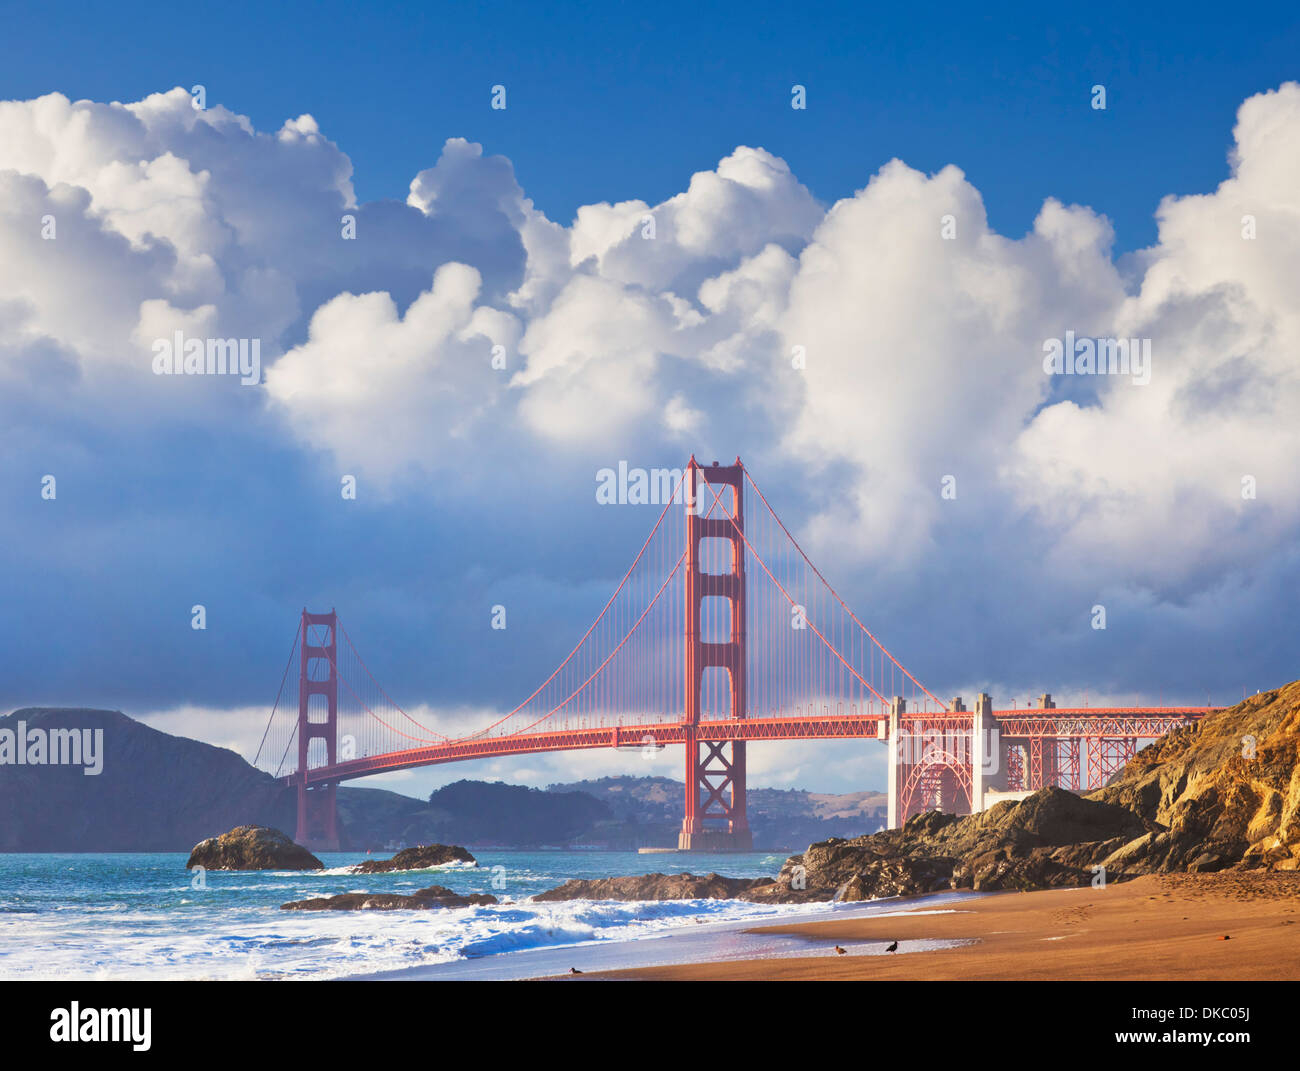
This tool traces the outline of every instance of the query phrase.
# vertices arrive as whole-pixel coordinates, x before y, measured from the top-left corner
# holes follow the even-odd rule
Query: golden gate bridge
[[[686,790],[678,846],[684,850],[744,850],[753,846],[746,813],[746,747],[751,741],[873,739],[889,744],[888,826],[926,809],[975,812],[1005,794],[1032,791],[1053,784],[1077,791],[1099,786],[1134,755],[1138,740],[1154,739],[1207,713],[1207,707],[1057,708],[1048,694],[1030,710],[994,710],[990,697],[940,699],[916,679],[865,626],[809,559],[742,464],[701,466],[693,457],[677,477],[654,527],[597,617],[562,662],[517,706],[472,733],[450,736],[414,717],[390,698],[360,656],[336,613],[302,613],[294,645],[254,763],[298,789],[297,841],[328,851],[340,845],[334,793],[341,781],[421,766],[542,752],[604,748],[684,746]],[[298,660],[296,710],[289,672]]]

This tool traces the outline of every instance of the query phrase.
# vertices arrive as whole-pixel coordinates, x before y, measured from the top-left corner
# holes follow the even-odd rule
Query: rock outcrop
[[[1139,753],[1107,786],[1090,794],[1090,798],[1125,807],[1156,827],[1149,834],[1122,845],[1104,860],[1109,872],[1128,876],[1155,871],[1215,871],[1227,868],[1296,870],[1300,862],[1300,684],[1295,682],[1204,718],[1191,726],[1172,732]]]
[[[427,869],[452,863],[478,864],[475,858],[465,847],[434,844],[416,846],[402,850],[388,860],[367,860],[353,867],[352,873],[364,874]]]
[[[1114,804],[1084,799],[1053,786],[1020,801],[1005,801],[980,814],[959,816],[933,811],[911,817],[903,827],[849,840],[833,839],[811,845],[804,853],[788,858],[773,887],[753,890],[746,898],[777,901],[858,900],[965,888],[982,891],[1083,885],[1092,879],[1091,867],[1127,842],[1153,829],[1131,811]]]
[[[383,893],[348,893],[289,902],[281,905],[281,910],[313,911],[336,910],[423,910],[497,904],[497,898],[490,894],[476,894],[462,895],[442,886],[434,885],[411,894]]]
[[[323,864],[311,853],[279,830],[258,826],[239,826],[218,837],[205,839],[194,846],[186,865],[187,869],[199,866],[209,870],[308,870],[323,869]]]
[[[626,876],[601,879],[573,879],[558,887],[533,896],[533,901],[564,901],[578,899],[632,901],[736,898],[756,888],[773,884],[770,878],[731,878],[712,873],[699,876],[684,872],[670,875],[656,873],[639,876]]]

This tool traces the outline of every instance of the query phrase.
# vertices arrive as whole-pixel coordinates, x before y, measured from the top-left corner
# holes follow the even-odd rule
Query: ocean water
[[[354,876],[346,868],[368,857],[351,853],[322,853],[326,872],[207,872],[202,888],[185,868],[186,853],[0,855],[0,977],[40,979],[318,979],[399,974],[475,975],[457,968],[492,964],[492,977],[527,976],[528,970],[510,970],[511,953],[551,950],[597,946],[606,951],[602,962],[635,962],[627,942],[685,932],[707,923],[710,931],[809,913],[807,907],[719,901],[532,903],[531,896],[568,880],[652,872],[717,872],[736,877],[772,876],[778,871],[785,855],[754,853],[721,855],[578,851],[482,851],[478,866],[457,865],[400,873]],[[278,909],[285,901],[345,892],[410,892],[435,883],[462,893],[490,892],[503,902],[495,906],[419,911],[287,912]]]

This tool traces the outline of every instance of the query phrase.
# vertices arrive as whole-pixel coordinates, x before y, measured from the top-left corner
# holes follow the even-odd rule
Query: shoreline
[[[846,947],[847,955],[791,956],[712,960],[604,971],[591,978],[630,980],[1300,980],[1300,874],[1226,871],[1215,874],[1154,874],[1107,886],[969,895],[952,910],[938,914],[906,909],[883,915],[812,920],[749,928],[753,935],[810,939]],[[938,941],[944,944],[903,955],[863,954],[863,948],[891,942]]]
[[[843,904],[817,903],[802,905],[784,917],[703,921],[675,926],[653,935],[615,937],[536,947],[378,972],[361,972],[347,976],[349,981],[478,980],[530,980],[569,976],[570,968],[576,967],[584,977],[611,977],[629,971],[687,967],[702,960],[748,962],[791,958],[834,957],[834,940],[802,932],[802,927],[893,917],[905,914],[959,910],[962,903],[985,895],[966,892],[941,892],[922,897],[892,898]],[[944,947],[956,942],[945,938],[920,938],[906,942],[899,950],[906,953]],[[855,953],[869,956],[875,951],[867,944],[855,944]]]

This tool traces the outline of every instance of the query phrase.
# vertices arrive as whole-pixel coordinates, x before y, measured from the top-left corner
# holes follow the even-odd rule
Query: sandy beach
[[[1208,875],[1153,875],[1105,887],[974,896],[947,904],[950,912],[837,919],[753,928],[754,933],[795,936],[810,940],[810,956],[697,963],[585,974],[582,979],[779,980],[1072,980],[1277,980],[1300,979],[1300,873],[1224,873]],[[899,955],[861,954],[862,946],[895,941],[970,941],[965,945]],[[850,952],[838,956],[825,942],[849,946]]]

